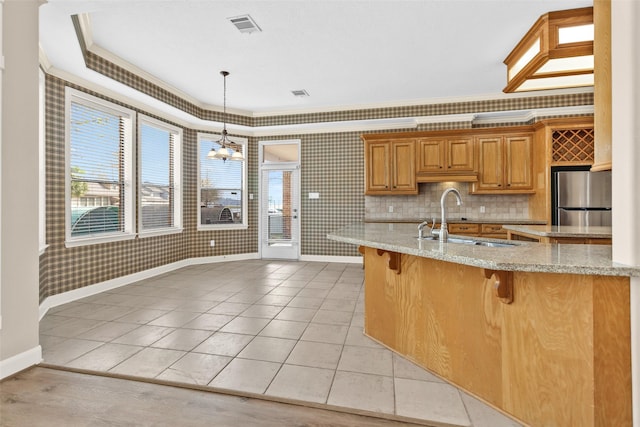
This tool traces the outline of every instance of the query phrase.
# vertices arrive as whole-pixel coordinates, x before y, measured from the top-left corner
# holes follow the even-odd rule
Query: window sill
[[[114,242],[130,240],[137,238],[135,233],[130,233],[128,234],[124,234],[112,235],[97,237],[80,238],[71,240],[65,240],[65,247],[68,248],[84,246],[98,244]]]
[[[149,231],[141,231],[138,236],[140,238],[144,238],[160,236],[167,235],[178,234],[183,232],[183,228],[163,228],[165,229],[160,229]]]
[[[232,224],[228,225],[222,224],[218,224],[214,225],[198,225],[197,231],[204,231],[227,230],[244,230],[248,229],[248,225],[242,224]]]
[[[48,244],[44,244],[39,247],[39,256],[43,255],[44,254],[46,250],[49,246]]]

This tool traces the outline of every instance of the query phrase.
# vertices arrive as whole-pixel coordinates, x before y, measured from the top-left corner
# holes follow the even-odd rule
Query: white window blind
[[[77,96],[72,95],[67,98],[68,112],[67,130],[68,146],[68,183],[67,204],[69,211],[67,240],[85,240],[98,237],[116,236],[131,233],[132,229],[131,219],[132,193],[130,184],[133,168],[130,151],[132,144],[131,127],[132,113],[125,109],[119,110],[118,106],[98,99],[94,102],[88,99],[89,95]]]
[[[217,159],[209,159],[207,155],[211,149],[218,150],[221,146],[216,142],[219,138],[215,135],[208,135],[199,137],[199,170],[200,176],[199,185],[200,197],[199,224],[204,227],[208,226],[241,225],[246,223],[244,185],[244,166],[245,162],[228,160],[224,161]],[[238,144],[234,149],[244,150],[244,145]]]
[[[140,212],[140,226],[142,232],[147,231],[168,229],[181,227],[180,167],[180,152],[181,134],[177,129],[152,120],[148,118],[141,118],[140,123],[139,141],[140,149],[140,186],[139,190]]]

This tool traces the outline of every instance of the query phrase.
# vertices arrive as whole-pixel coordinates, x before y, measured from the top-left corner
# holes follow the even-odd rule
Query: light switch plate
[[[320,193],[316,192],[309,192],[308,195],[309,199],[319,199],[320,197]]]

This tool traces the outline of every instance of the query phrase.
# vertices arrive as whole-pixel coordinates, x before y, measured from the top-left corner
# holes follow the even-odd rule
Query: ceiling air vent
[[[303,90],[293,90],[291,91],[294,96],[299,97],[308,97],[309,95],[309,94],[306,90],[302,89]]]
[[[242,33],[261,32],[261,29],[251,17],[250,15],[244,15],[235,17],[228,18],[233,25]]]

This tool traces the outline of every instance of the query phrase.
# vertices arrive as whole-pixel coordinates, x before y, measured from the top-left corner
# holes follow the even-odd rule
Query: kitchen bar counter
[[[329,239],[360,246],[364,259],[365,283],[364,304],[364,334],[508,414],[528,426],[549,426],[632,427],[630,324],[630,276],[640,276],[640,267],[618,265],[611,262],[611,246],[584,244],[550,244],[500,240],[513,246],[489,247],[458,243],[440,243],[436,240],[417,240],[417,224],[356,223],[328,235]],[[490,239],[474,238],[478,240],[498,242]]]
[[[546,221],[541,220],[519,219],[495,219],[473,218],[448,218],[446,223],[453,224],[462,224],[466,223],[473,224],[501,224],[524,225],[545,225]],[[395,219],[392,218],[388,219],[365,219],[364,223],[379,223],[418,224],[424,221],[426,219]],[[440,218],[436,216],[436,222],[440,222]],[[426,218],[430,223],[432,218]]]
[[[612,262],[610,245],[601,245],[544,244],[513,241],[513,246],[505,247],[490,247],[453,243],[440,243],[436,240],[417,240],[417,228],[415,224],[355,223],[326,236],[331,240],[405,254],[445,261],[493,270],[553,273],[564,273],[609,276],[640,276],[640,266],[630,266]],[[494,241],[490,239],[475,238],[479,240]]]
[[[577,238],[606,238],[610,239],[612,236],[611,227],[595,226],[565,226],[543,225],[520,225],[512,224],[510,225],[505,225],[503,228],[507,230],[534,236],[544,237]]]

